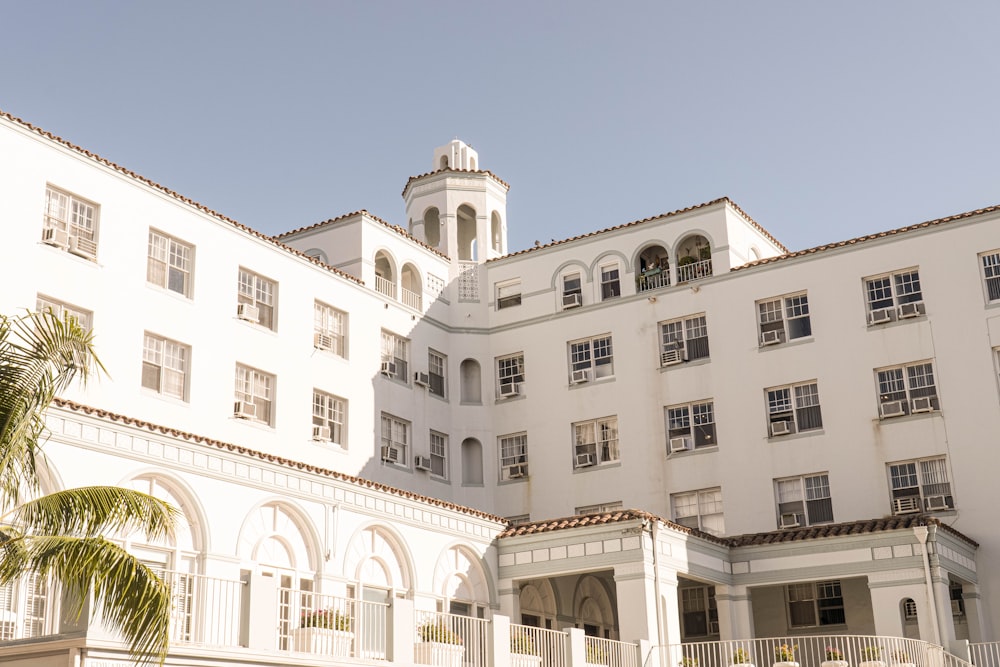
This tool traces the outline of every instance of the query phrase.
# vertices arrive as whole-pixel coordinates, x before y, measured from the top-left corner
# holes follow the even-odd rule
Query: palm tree
[[[139,664],[164,663],[169,642],[170,587],[151,570],[106,536],[121,531],[144,531],[150,540],[171,535],[178,516],[177,510],[157,498],[133,490],[114,487],[86,487],[62,491],[39,497],[39,469],[46,432],[43,414],[55,397],[77,379],[83,382],[104,370],[94,351],[92,335],[71,318],[61,319],[49,311],[14,317],[0,316],[0,586],[34,573],[41,577],[51,576],[63,586],[65,610],[79,617],[91,593],[105,624],[126,639],[132,659]]]

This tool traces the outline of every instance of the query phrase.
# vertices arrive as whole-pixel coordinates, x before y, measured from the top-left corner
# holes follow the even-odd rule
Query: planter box
[[[858,663],[858,667],[886,667],[886,663],[881,660],[869,660]]]
[[[433,665],[437,667],[461,667],[465,650],[463,645],[433,642],[419,642],[414,645],[414,657],[417,664]]]
[[[826,660],[821,663],[821,667],[849,667],[849,662],[845,660]]]
[[[773,663],[773,667],[799,667],[799,663],[794,661],[777,661]]]
[[[527,654],[511,653],[511,667],[539,667],[541,663],[541,656]]]
[[[329,628],[307,627],[292,630],[293,647],[294,651],[325,655],[346,656],[351,655],[351,649],[354,636],[354,632],[336,630]]]

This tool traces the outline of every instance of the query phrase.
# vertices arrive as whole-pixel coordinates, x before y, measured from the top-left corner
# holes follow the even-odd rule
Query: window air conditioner
[[[594,454],[590,453],[577,453],[576,456],[576,467],[589,467],[595,464],[594,458]]]
[[[573,370],[571,374],[571,384],[578,384],[588,382],[590,378],[590,369],[582,369],[580,370]]]
[[[396,365],[394,362],[386,361],[382,361],[380,367],[380,374],[388,376],[394,376],[396,373]]]
[[[252,419],[256,418],[256,406],[254,403],[243,401],[236,401],[234,405],[234,417],[242,419]]]
[[[869,323],[872,325],[876,325],[888,323],[893,320],[893,310],[890,308],[884,308],[882,309],[876,309],[871,311],[869,315]]]
[[[414,467],[418,470],[427,471],[431,471],[431,461],[430,457],[420,456],[422,455],[416,455],[414,462]]]
[[[398,448],[387,446],[381,446],[381,459],[386,462],[397,463],[399,459],[400,452]]]
[[[786,420],[781,421],[776,421],[771,423],[771,435],[773,436],[786,435],[791,433],[791,422]]]
[[[934,410],[932,400],[930,397],[923,397],[919,398],[916,398],[911,401],[911,413],[915,414],[920,413],[930,412]]]
[[[719,621],[709,621],[709,626],[708,630],[710,635],[717,635],[720,633],[719,626]]]
[[[684,362],[684,355],[682,349],[670,349],[672,350],[667,350],[661,353],[661,366],[666,366],[678,364]]]
[[[314,332],[314,346],[316,349],[327,350],[331,350],[333,347],[333,337],[328,334],[320,332]]]
[[[926,497],[925,502],[928,511],[950,509],[950,506],[945,495],[932,495]]]
[[[78,236],[74,236],[69,238],[69,252],[78,256],[91,260],[96,260],[97,248],[97,244],[92,240]]]
[[[782,343],[782,331],[775,330],[773,331],[764,331],[761,335],[761,346],[766,346]]]
[[[312,439],[316,441],[329,441],[331,438],[331,431],[329,426],[324,426],[314,425]]]
[[[255,305],[240,303],[237,309],[237,317],[240,319],[253,322],[259,322],[259,310]]]
[[[46,244],[62,248],[66,248],[69,239],[67,231],[64,230],[57,227],[47,227],[43,229],[42,242]]]
[[[882,418],[889,418],[902,416],[906,414],[905,406],[905,402],[901,400],[891,401],[882,403],[880,407]]]
[[[800,526],[797,513],[783,513],[780,517],[779,525],[781,529],[795,528]]]
[[[508,467],[507,471],[508,473],[508,478],[511,479],[524,478],[527,474],[527,464],[516,464]]]
[[[679,452],[691,449],[691,443],[690,438],[686,436],[669,438],[669,447],[671,452]]]
[[[962,604],[962,600],[951,600],[951,608],[953,616],[958,616],[963,615]]]
[[[511,382],[509,383],[505,383],[500,385],[500,397],[509,397],[516,396],[520,394],[520,384]]]
[[[425,387],[429,386],[429,377],[428,373],[420,372],[416,372],[414,375],[414,384]]]
[[[898,319],[904,319],[911,318],[920,316],[922,313],[922,302],[913,302],[911,303],[900,304],[898,307]]]
[[[582,306],[582,294],[578,293],[564,293],[562,300],[563,308],[566,309]]]
[[[920,500],[919,496],[906,496],[893,499],[893,515],[899,515],[917,513],[921,512]]]

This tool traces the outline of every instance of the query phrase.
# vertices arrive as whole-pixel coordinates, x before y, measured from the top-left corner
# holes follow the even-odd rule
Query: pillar
[[[642,640],[649,640],[658,644],[657,614],[654,576],[652,564],[644,561],[614,565],[614,576],[617,600],[619,637],[622,641],[631,642]],[[674,601],[676,605],[676,579],[674,589]]]
[[[752,639],[754,635],[752,607],[748,588],[744,585],[723,585],[715,584],[715,596],[719,620],[720,640]]]

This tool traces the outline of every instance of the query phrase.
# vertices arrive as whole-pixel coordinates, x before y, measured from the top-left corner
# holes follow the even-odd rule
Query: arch
[[[391,255],[386,250],[378,250],[375,254],[374,264],[375,266],[375,285],[376,291],[395,299],[396,289],[396,280],[395,263]]]
[[[461,362],[460,369],[460,399],[462,403],[473,404],[481,404],[482,400],[482,388],[481,367],[478,361],[474,359],[466,359]]]
[[[402,299],[406,305],[418,310],[422,310],[422,281],[418,269],[411,263],[407,263],[401,268],[400,279],[402,291]]]
[[[639,249],[634,263],[636,275],[637,292],[640,292],[670,286],[670,255],[668,245],[654,242]]]
[[[439,210],[435,207],[430,207],[423,213],[424,227],[424,235],[426,243],[434,247],[439,247],[441,240],[441,223]]]
[[[623,273],[631,270],[632,266],[631,260],[621,250],[610,250],[605,252],[592,261],[588,269],[589,274],[596,275],[596,271],[599,266],[607,264],[613,261],[620,261],[621,268]]]
[[[519,592],[519,609],[522,617],[520,622],[525,625],[525,615],[539,618],[541,627],[549,627],[549,623],[554,625],[559,607],[556,593],[548,579],[530,580],[522,585]]]
[[[492,604],[495,598],[495,592],[492,586],[487,567],[479,555],[465,545],[453,545],[441,553],[435,566],[433,578],[433,592],[448,600],[458,600],[487,606]]]
[[[552,274],[550,286],[554,290],[561,293],[562,289],[562,277],[568,273],[572,273],[576,270],[578,270],[583,280],[590,281],[591,272],[591,268],[579,260],[567,260],[558,266]]]
[[[303,253],[307,256],[316,259],[326,264],[329,264],[329,260],[327,255],[322,249],[316,248],[310,248]]]
[[[447,155],[442,155],[440,159],[439,165],[439,169],[444,170],[449,168],[449,159]]]
[[[281,569],[308,572],[317,572],[321,561],[318,536],[303,512],[286,501],[278,499],[261,503],[249,511],[241,527],[237,543],[237,554],[242,560],[255,563],[258,567],[269,566]]]
[[[502,220],[499,213],[494,210],[491,214],[491,244],[492,250],[499,253],[503,252],[503,247]]]
[[[414,569],[412,559],[401,538],[388,527],[380,524],[370,524],[359,529],[349,540],[344,559],[343,576],[374,587],[409,591],[414,586],[413,577]]]
[[[585,629],[590,629],[586,626],[595,626],[601,636],[613,633],[617,625],[614,606],[611,595],[599,579],[591,575],[585,575],[578,580],[574,595],[574,614],[579,624],[583,624]]]
[[[920,639],[919,623],[918,618],[918,607],[916,602],[910,597],[901,599],[899,604],[900,624],[903,630],[903,637],[910,639]]]
[[[463,204],[457,208],[456,217],[457,221],[456,225],[458,253],[458,260],[477,261],[477,224],[475,208],[468,204]]]
[[[472,438],[466,438],[461,445],[462,473],[462,481],[464,485],[483,485],[483,457],[482,446],[479,440]]]
[[[470,155],[469,160],[469,168],[472,172],[477,170],[476,162],[476,158]]]
[[[206,528],[208,524],[201,504],[196,501],[194,492],[183,482],[159,471],[137,473],[122,486],[146,493],[169,503],[180,511],[181,515],[176,526],[173,538],[160,544],[185,551],[202,552],[209,550],[209,535]]]
[[[676,254],[677,280],[678,284],[697,279],[708,277],[712,275],[711,243],[707,237],[700,233],[692,232],[683,237],[676,246]]]

